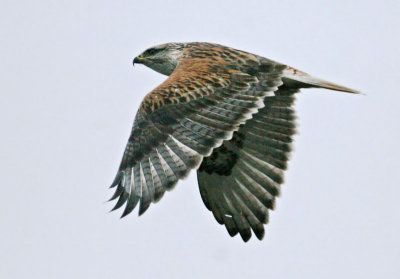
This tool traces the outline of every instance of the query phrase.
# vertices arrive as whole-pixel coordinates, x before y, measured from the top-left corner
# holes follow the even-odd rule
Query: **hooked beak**
[[[139,63],[140,65],[141,61],[140,63],[141,59],[137,57],[136,56],[133,60],[133,66],[135,63]]]

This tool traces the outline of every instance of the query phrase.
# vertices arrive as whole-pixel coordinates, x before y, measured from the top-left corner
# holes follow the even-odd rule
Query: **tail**
[[[337,91],[359,94],[360,92],[356,90],[349,88],[336,84],[314,77],[306,73],[290,67],[289,67],[283,71],[283,82],[291,87],[304,88],[314,87],[319,88],[324,88]]]

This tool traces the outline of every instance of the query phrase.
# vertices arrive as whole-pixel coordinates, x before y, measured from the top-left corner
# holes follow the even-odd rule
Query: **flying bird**
[[[133,60],[133,64],[142,64],[162,74],[169,76],[164,82],[144,97],[135,118],[132,130],[116,178],[110,187],[117,187],[111,200],[118,199],[113,211],[125,205],[122,217],[128,215],[139,203],[139,215],[143,214],[151,204],[160,200],[166,191],[170,190],[193,169],[197,169],[197,176],[201,197],[207,209],[211,211],[218,223],[223,224],[232,238],[239,233],[244,242],[248,241],[253,232],[260,241],[264,235],[264,226],[268,221],[269,210],[274,209],[275,199],[280,193],[295,131],[295,113],[293,107],[295,95],[302,88],[321,88],[358,94],[358,91],[319,79],[299,70],[260,56],[221,45],[201,42],[188,43],[168,43],[149,48]]]

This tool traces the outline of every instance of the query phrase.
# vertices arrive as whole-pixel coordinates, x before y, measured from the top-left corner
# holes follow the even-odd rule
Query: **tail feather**
[[[356,94],[360,93],[359,91],[330,82],[314,77],[306,73],[290,67],[283,71],[283,77],[284,83],[293,87],[304,88],[311,87],[324,88],[337,91],[352,93]]]

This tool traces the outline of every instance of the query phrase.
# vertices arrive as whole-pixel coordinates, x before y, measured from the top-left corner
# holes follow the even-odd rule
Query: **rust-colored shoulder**
[[[207,95],[212,94],[215,88],[228,86],[230,73],[223,60],[214,58],[212,59],[202,58],[183,57],[180,62],[175,71],[170,75],[168,79],[148,94],[147,94],[142,102],[140,109],[146,113],[150,113],[166,105],[177,104],[195,99]]]

